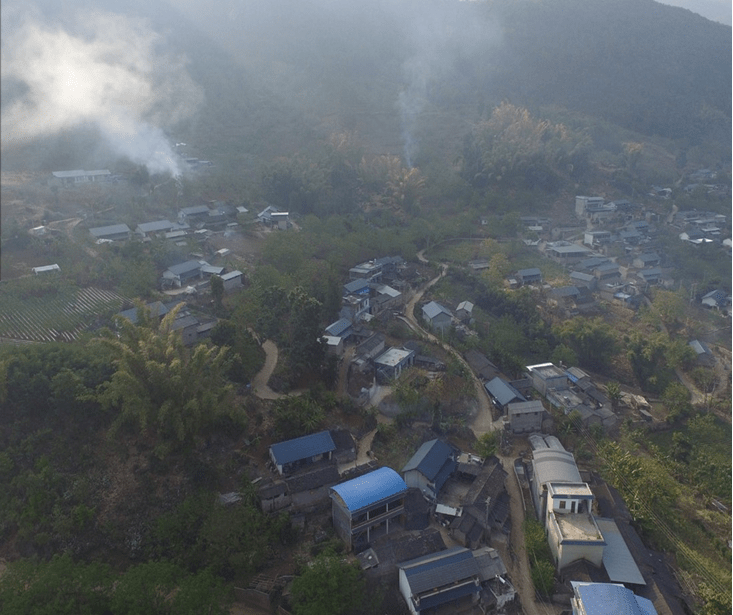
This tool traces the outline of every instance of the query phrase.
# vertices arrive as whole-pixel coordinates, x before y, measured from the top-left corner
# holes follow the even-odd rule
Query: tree
[[[558,336],[576,352],[581,363],[593,369],[604,370],[607,362],[616,350],[616,336],[612,328],[599,317],[590,319],[583,317],[576,317],[561,324],[557,329]]]
[[[678,382],[672,382],[665,390],[662,397],[662,401],[668,413],[666,421],[672,423],[688,415],[692,408],[690,401],[690,393],[684,385]]]
[[[497,432],[486,432],[479,437],[475,446],[475,449],[478,455],[484,458],[490,457],[496,454],[499,440]]]
[[[99,341],[114,351],[116,370],[110,381],[101,388],[99,397],[104,407],[119,411],[112,425],[112,434],[124,424],[133,424],[139,431],[155,436],[158,446],[157,453],[162,456],[172,448],[191,441],[224,414],[242,421],[242,416],[235,416],[232,401],[232,386],[223,378],[226,365],[226,348],[200,344],[191,349],[186,348],[178,331],[173,328],[180,304],[159,322],[145,314],[144,306],[140,306],[140,324],[136,325],[123,318],[118,319],[119,337],[111,333]]]
[[[293,605],[293,614],[298,615],[341,615],[362,606],[366,597],[364,581],[360,569],[356,563],[345,563],[333,554],[324,553],[320,555],[311,563],[294,579],[291,590]]]
[[[212,298],[213,298],[215,309],[217,312],[221,311],[223,306],[224,286],[222,278],[217,275],[212,276],[210,281]]]
[[[611,381],[606,384],[606,393],[613,407],[615,407],[621,399],[622,393],[621,387],[619,383],[615,381]]]

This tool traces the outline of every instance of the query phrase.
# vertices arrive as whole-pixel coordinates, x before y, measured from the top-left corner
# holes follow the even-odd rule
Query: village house
[[[459,320],[463,322],[467,322],[471,319],[474,306],[472,302],[466,300],[459,303],[456,309],[456,316]]]
[[[707,345],[702,341],[696,339],[689,342],[689,345],[695,353],[695,359],[698,364],[709,367],[714,365],[716,361],[715,356]]]
[[[531,400],[524,402],[515,402],[508,404],[508,409],[509,427],[512,434],[521,434],[539,432],[542,428],[542,423],[545,412],[544,406],[540,400]]]
[[[471,550],[462,547],[448,549],[399,564],[399,585],[400,591],[413,615],[430,612],[439,607],[450,604],[456,609],[464,609],[478,602],[481,585],[479,568]]]
[[[408,487],[418,488],[429,499],[435,501],[444,484],[456,469],[457,463],[458,450],[443,440],[435,439],[424,443],[420,447],[403,468],[402,475]]]
[[[135,234],[140,236],[143,238],[151,238],[159,235],[163,235],[167,232],[175,230],[182,230],[178,224],[170,222],[168,219],[142,223],[135,228]]]
[[[49,185],[54,186],[62,186],[66,187],[94,183],[104,183],[110,181],[112,175],[109,170],[94,170],[90,171],[80,170],[72,170],[70,171],[60,171],[52,172],[52,177],[49,181]]]
[[[498,376],[499,372],[499,368],[490,361],[485,355],[474,349],[470,349],[464,353],[464,357],[473,371],[484,381],[488,381]]]
[[[464,497],[460,516],[456,516],[451,523],[449,529],[450,535],[465,546],[475,549],[483,540],[485,535],[490,534],[493,529],[504,533],[509,515],[509,498],[506,488],[506,482],[507,474],[497,457],[493,456],[484,461]],[[459,464],[458,472],[465,477],[467,473],[466,464]]]
[[[407,486],[402,478],[392,468],[384,467],[361,476],[333,486],[330,491],[332,503],[332,519],[337,536],[346,543],[347,547],[355,552],[359,552],[368,547],[371,542],[379,537],[401,529],[403,522],[402,518],[405,512],[404,500],[407,492]]]
[[[516,272],[515,277],[521,285],[542,284],[542,274],[540,268],[530,268],[526,269],[523,269]]]
[[[544,363],[526,367],[532,381],[533,387],[543,396],[547,396],[550,390],[555,389],[561,390],[568,388],[568,381],[566,373],[560,368],[551,363]]]
[[[50,264],[52,265],[38,266],[32,268],[32,272],[36,275],[50,273],[60,272],[60,266],[57,264]]]
[[[591,247],[597,247],[607,243],[611,241],[611,235],[610,231],[604,230],[598,230],[594,231],[586,231],[584,234],[584,238],[583,243]]]
[[[661,264],[661,259],[659,255],[655,253],[645,253],[639,255],[635,257],[632,263],[633,266],[639,269],[644,269],[648,268],[657,267]]]
[[[549,242],[544,246],[544,252],[549,258],[560,264],[564,265],[576,263],[592,254],[592,250],[586,246],[563,240],[559,241]]]
[[[730,294],[721,289],[717,289],[712,291],[711,291],[702,296],[701,300],[701,304],[706,307],[713,309],[721,310],[722,309],[731,303],[731,298]]]
[[[323,460],[330,460],[332,455],[336,448],[330,432],[327,430],[274,444],[270,446],[269,455],[272,462],[280,475],[290,474],[301,467]]]
[[[222,280],[225,292],[227,292],[241,288],[242,284],[243,276],[243,272],[236,270],[221,274],[220,276]]]
[[[435,301],[431,301],[422,307],[422,314],[429,327],[434,330],[439,331],[444,334],[446,330],[450,328],[453,316],[450,311]]]
[[[603,206],[605,201],[603,197],[593,196],[575,196],[575,213],[580,218],[585,218],[589,209],[595,209]]]
[[[180,288],[202,278],[202,267],[209,263],[199,260],[190,260],[185,262],[170,266],[162,275],[163,285],[169,287],[171,286]]]
[[[414,364],[415,352],[404,348],[396,348],[392,347],[374,359],[374,363],[378,379],[385,382],[399,377],[403,371]]]
[[[90,233],[97,243],[117,241],[125,241],[130,239],[131,231],[127,224],[116,224],[102,227],[90,228]]]
[[[195,225],[200,224],[208,220],[210,208],[206,205],[200,205],[196,206],[185,207],[179,210],[178,217],[178,222],[181,224]]]
[[[595,583],[571,581],[571,586],[573,590],[573,595],[571,599],[572,615],[608,615],[622,613],[630,615],[658,615],[654,605],[650,600],[636,595],[629,589],[620,584],[612,583]]]
[[[503,414],[505,414],[510,403],[527,401],[527,399],[509,383],[497,376],[485,384],[484,386],[495,407]]]

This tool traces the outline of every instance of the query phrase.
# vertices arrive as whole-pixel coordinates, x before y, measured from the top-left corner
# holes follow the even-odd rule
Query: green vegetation
[[[555,580],[555,568],[543,525],[535,519],[527,518],[523,524],[523,528],[525,540],[525,546],[530,564],[532,581],[537,592],[545,596],[551,595]]]
[[[332,553],[321,553],[311,562],[303,567],[303,571],[294,579],[291,590],[293,614],[298,615],[340,615],[363,608],[366,597],[365,586],[360,568],[356,562],[346,563],[338,556]]]

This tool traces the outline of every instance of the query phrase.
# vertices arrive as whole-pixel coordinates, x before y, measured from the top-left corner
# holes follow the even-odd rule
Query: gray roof
[[[538,268],[530,268],[526,269],[518,270],[517,275],[523,278],[526,277],[532,277],[540,275],[541,277],[541,270]]]
[[[442,313],[452,316],[451,312],[441,305],[435,301],[431,301],[422,307],[423,312],[426,317],[431,320],[437,316]]]
[[[550,291],[553,296],[558,298],[576,296],[580,294],[580,292],[576,286],[565,286],[563,287],[555,288]]]
[[[202,263],[197,260],[190,260],[185,262],[170,266],[168,269],[168,271],[175,275],[179,275],[187,273],[193,271],[202,269]]]
[[[603,564],[611,582],[622,583],[630,583],[638,585],[647,585],[614,519],[596,517],[596,522],[606,543],[603,552]]]
[[[527,401],[525,397],[518,392],[512,385],[497,376],[493,379],[484,385],[488,393],[502,406],[504,406],[516,399],[518,401]]]
[[[533,464],[536,480],[539,485],[551,482],[582,482],[579,472],[572,453],[564,450],[548,449],[533,450]]]
[[[359,278],[359,279],[352,281],[343,285],[344,289],[349,293],[353,293],[363,289],[364,288],[369,286],[369,281],[363,278]]]
[[[157,221],[141,223],[136,227],[136,231],[144,233],[161,231],[165,230],[169,230],[178,226],[166,219]]]
[[[108,226],[92,228],[90,230],[91,234],[96,237],[103,237],[107,235],[114,235],[131,232],[127,224],[117,224]]]
[[[510,416],[535,412],[544,412],[544,407],[540,400],[529,400],[531,401],[509,403],[508,408],[508,413]]]
[[[693,340],[689,342],[689,346],[695,351],[696,355],[711,355],[712,353],[708,346],[703,342],[699,340]]]

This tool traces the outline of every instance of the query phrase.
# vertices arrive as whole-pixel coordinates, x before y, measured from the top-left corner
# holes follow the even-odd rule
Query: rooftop
[[[422,473],[428,480],[433,480],[438,474],[446,463],[453,460],[455,451],[449,444],[442,440],[434,439],[422,444],[413,456],[407,463],[402,470],[403,473],[416,469]],[[455,461],[453,465],[455,468]]]
[[[594,542],[601,544],[605,544],[604,538],[591,513],[552,514],[558,527],[563,541],[571,541]]]
[[[334,486],[332,490],[332,497],[338,497],[350,512],[354,512],[371,505],[406,492],[407,486],[401,477],[392,468],[384,467],[359,477]]]
[[[335,450],[335,445],[329,431],[324,431],[275,444],[269,447],[278,465],[282,465],[326,453]]]
[[[581,603],[583,615],[657,615],[653,603],[647,599],[637,596],[630,590],[621,585],[606,583],[572,583],[575,594]]]
[[[383,366],[394,367],[398,365],[403,361],[415,354],[414,351],[408,350],[401,348],[390,348],[374,360],[375,363]]]

